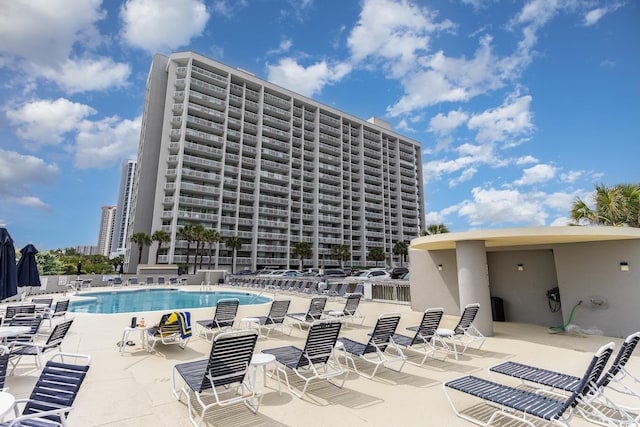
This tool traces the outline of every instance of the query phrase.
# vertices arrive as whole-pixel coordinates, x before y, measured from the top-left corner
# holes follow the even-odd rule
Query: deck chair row
[[[605,372],[605,368],[614,350],[614,343],[609,343],[598,349],[581,377],[511,361],[505,362],[489,368],[489,372],[493,377],[497,374],[518,379],[521,386],[513,386],[474,376],[466,376],[444,383],[443,387],[448,400],[457,416],[479,425],[489,425],[499,417],[511,418],[532,426],[535,424],[536,419],[563,426],[568,426],[575,412],[590,421],[605,426],[640,426],[640,416],[637,407],[632,408],[616,403],[611,394],[620,393],[636,398],[636,403],[640,397],[638,390],[627,383],[629,379],[637,386],[640,382],[627,371],[625,366],[640,341],[640,332],[636,332],[625,339],[609,368]],[[468,411],[458,409],[452,392],[457,392],[477,397],[489,404],[491,414],[489,419],[480,419],[475,417]]]

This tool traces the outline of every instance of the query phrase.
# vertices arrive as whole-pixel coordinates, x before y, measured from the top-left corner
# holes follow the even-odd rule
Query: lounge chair
[[[31,315],[35,313],[35,304],[24,304],[10,305],[6,307],[5,313],[3,321],[4,325],[8,324],[13,317],[19,314],[31,314]]]
[[[218,301],[216,307],[213,319],[211,320],[202,320],[196,321],[200,328],[200,334],[203,335],[207,341],[210,334],[212,339],[216,333],[222,332],[233,328],[239,304],[239,300],[236,298],[232,298],[228,299],[222,299]]]
[[[45,308],[51,308],[53,302],[53,298],[49,297],[36,297],[32,298],[31,302],[36,305],[36,311],[40,308],[44,307]]]
[[[326,297],[314,297],[310,302],[309,308],[307,312],[303,313],[302,312],[296,313],[288,313],[286,316],[297,321],[298,328],[299,327],[301,331],[303,324],[308,326],[322,318],[324,308],[327,300]]]
[[[67,313],[70,302],[70,299],[62,299],[57,301],[53,309],[46,310],[43,315],[43,319],[48,321],[50,328],[52,325],[52,321],[57,318],[65,318]]]
[[[636,332],[626,338],[616,356],[609,369],[598,378],[596,383],[591,385],[581,402],[576,408],[584,418],[602,425],[616,424],[616,420],[611,416],[615,415],[618,417],[617,424],[622,420],[628,423],[627,425],[640,424],[640,416],[636,414],[635,418],[628,411],[637,412],[639,408],[631,408],[614,403],[606,394],[607,389],[636,397],[640,397],[637,392],[620,381],[624,375],[626,364],[640,341],[640,332]],[[553,394],[559,395],[575,393],[580,385],[581,378],[558,372],[510,361],[489,368],[489,373],[496,373],[516,378],[522,381],[523,385],[539,385],[544,387],[540,390]],[[610,385],[612,381],[622,385],[622,390]],[[598,404],[608,407],[604,412]]]
[[[362,296],[364,296],[364,284],[360,283],[358,284],[356,284],[356,285],[353,292],[347,292],[346,291],[345,296],[353,295],[354,294],[358,294]]]
[[[0,392],[7,391],[8,388],[5,387],[5,382],[8,371],[8,363],[10,355],[10,349],[6,346],[0,344]]]
[[[14,410],[16,418],[1,424],[3,426],[67,426],[67,417],[72,408],[73,404],[90,366],[91,357],[87,355],[60,353],[55,355],[47,362],[38,379],[28,399],[19,399],[14,402]],[[86,364],[62,363],[70,359],[76,360],[81,359],[85,360]],[[21,406],[23,407],[22,412],[18,415]],[[55,361],[59,357],[61,361]]]
[[[121,277],[114,277],[112,282],[112,286],[118,286],[118,287],[123,285],[123,281]]]
[[[480,342],[477,349],[481,348],[485,340],[484,336],[473,324],[480,307],[479,303],[471,303],[466,306],[457,324],[454,329],[440,328],[436,330],[437,337],[442,338],[441,342],[444,344],[447,351],[452,351],[456,360],[460,354],[464,354],[471,343]],[[412,327],[406,329],[415,331],[418,327]],[[462,351],[457,350],[462,345]],[[452,348],[446,343],[448,341]]]
[[[6,345],[10,346],[17,343],[32,342],[36,337],[42,321],[42,316],[39,314],[18,314],[11,319],[8,326],[19,326],[30,327],[29,331],[24,334],[12,337],[8,337],[5,342]]]
[[[232,332],[221,333],[214,338],[210,354],[208,359],[178,364],[174,366],[172,378],[173,391],[179,401],[182,394],[186,396],[189,414],[189,418],[194,426],[198,426],[202,422],[207,410],[215,406],[225,406],[242,402],[255,414],[258,410],[261,397],[253,388],[248,380],[247,374],[258,336],[255,331],[236,331]],[[197,422],[194,416],[194,411],[191,394],[202,411]],[[178,390],[176,381],[181,377],[185,384]]]
[[[12,374],[13,372],[23,356],[34,356],[39,369],[42,365],[42,354],[46,352],[56,350],[61,351],[61,345],[65,337],[73,322],[73,319],[68,319],[57,324],[50,333],[45,342],[41,343],[35,341],[15,343],[11,348],[10,355],[10,361],[13,366],[11,372]]]
[[[408,336],[397,333],[393,335],[392,339],[395,344],[405,349],[422,354],[423,357],[419,364],[407,360],[409,363],[422,366],[427,358],[434,355],[437,349],[434,340],[441,339],[435,334],[444,312],[442,308],[429,308],[424,313],[420,324],[416,330],[414,336]]]
[[[139,282],[137,277],[130,277],[127,282],[128,285],[135,285],[135,286],[139,285]]]
[[[328,288],[322,290],[322,293],[328,296],[329,297],[336,296],[339,283],[335,282],[333,283],[331,283]]]
[[[192,335],[190,318],[191,316],[190,312],[173,312],[162,315],[158,325],[147,329],[146,332],[147,333],[148,351],[153,350],[157,342],[167,345],[172,344],[178,345],[182,350],[186,347]]]
[[[346,299],[344,308],[341,310],[325,310],[324,313],[329,316],[337,318],[344,322],[348,323],[352,322],[356,319],[360,319],[360,325],[364,322],[365,317],[359,312],[358,308],[361,298],[361,294],[351,294]]]
[[[400,362],[400,366],[396,371],[401,371],[406,361],[403,351],[393,343],[392,338],[395,332],[400,319],[400,315],[395,313],[384,314],[379,317],[367,343],[362,343],[348,338],[342,337],[338,339],[337,349],[342,350],[345,357],[345,363],[348,367],[348,362],[350,361],[354,369],[358,374],[367,378],[373,378],[381,366],[389,368],[388,364],[398,362]],[[366,374],[358,370],[354,356],[361,360],[374,365],[372,374]],[[395,354],[391,354],[387,351],[388,347],[393,347]]]
[[[338,360],[334,358],[334,363],[329,363],[329,359],[333,354],[341,326],[341,322],[333,321],[321,321],[311,324],[303,350],[294,346],[287,346],[262,350],[262,353],[275,355],[278,366],[278,371],[284,374],[289,392],[302,399],[311,381],[318,379],[325,379],[341,389],[346,379],[347,371],[343,369]],[[292,387],[288,377],[287,370],[293,371],[296,376],[305,383],[299,392]],[[341,375],[345,375],[340,385],[331,379]]]
[[[163,286],[165,283],[165,278],[163,277],[158,277],[157,279],[157,283],[159,286]]]
[[[272,329],[278,328],[284,335],[284,325],[288,310],[291,300],[274,300],[271,305],[269,313],[265,316],[256,316],[255,319],[258,319],[258,323],[261,334],[263,329],[266,331],[265,337],[267,337]],[[291,326],[289,331],[291,334]]]
[[[154,278],[151,276],[147,276],[146,279],[146,285],[150,286],[154,284]]]
[[[485,426],[491,424],[495,418],[501,415],[532,426],[536,425],[526,417],[532,417],[544,420],[550,423],[567,426],[573,414],[573,410],[584,397],[591,385],[596,383],[613,351],[613,343],[609,343],[597,350],[574,392],[567,397],[561,399],[505,385],[473,376],[466,376],[449,381],[443,384],[445,394],[457,416],[473,423]],[[487,422],[474,417],[467,411],[458,411],[448,390],[453,390],[477,397],[485,401],[493,411]]]

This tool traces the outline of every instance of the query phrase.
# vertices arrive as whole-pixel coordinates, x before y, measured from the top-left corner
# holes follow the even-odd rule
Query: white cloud
[[[471,59],[447,57],[443,51],[420,57],[417,66],[405,76],[402,82],[405,94],[397,103],[387,108],[387,112],[392,116],[397,116],[444,102],[465,102],[480,94],[503,87],[506,81],[515,77],[519,72],[529,61],[527,57],[519,55],[501,58],[495,55],[493,51],[491,37],[485,36],[480,41],[480,45]]]
[[[452,111],[445,115],[441,113],[438,114],[430,120],[429,131],[442,135],[447,135],[455,129],[467,121],[469,117],[468,113],[458,110]]]
[[[59,170],[56,164],[47,164],[43,159],[33,156],[20,154],[16,152],[0,149],[0,203],[7,206],[12,205],[17,205],[33,207],[47,211],[51,208],[44,202],[30,193],[30,187],[35,184],[50,184],[59,176]]]
[[[133,120],[122,120],[117,117],[111,117],[96,122],[86,121],[80,124],[76,140],[77,145],[75,154],[74,165],[80,169],[95,168],[107,168],[112,166],[121,159],[136,157],[140,135],[141,117],[137,117]]]
[[[247,0],[215,0],[212,4],[212,8],[213,12],[223,16],[226,18],[231,18],[235,13],[239,9],[243,8],[247,6]]]
[[[26,146],[33,148],[43,145],[56,145],[62,141],[65,134],[76,130],[80,122],[86,117],[96,113],[94,109],[86,105],[72,102],[62,97],[55,100],[40,100],[28,103],[15,110],[8,110],[6,114],[10,122],[18,128],[16,132],[19,137],[34,142]]]
[[[622,2],[615,2],[617,3],[609,4],[605,7],[596,8],[589,11],[585,14],[583,24],[585,26],[591,26],[597,23],[606,15],[617,10],[625,4]]]
[[[34,89],[34,78],[43,78],[51,80],[70,93],[97,89],[101,90],[114,86],[123,86],[130,73],[129,65],[122,63],[116,63],[110,58],[97,56],[88,52],[104,42],[95,25],[107,15],[101,9],[101,0],[62,0],[38,1],[18,0],[4,4],[0,16],[0,67],[4,66],[19,70],[26,78],[13,81],[22,83],[28,91]]]
[[[480,142],[507,142],[512,143],[513,140],[521,138],[527,135],[534,130],[534,126],[532,122],[532,113],[530,112],[531,96],[519,96],[515,95],[506,100],[502,106],[474,115],[469,119],[468,124],[469,129],[473,130],[477,130],[476,140]]]
[[[526,226],[541,226],[545,224],[548,214],[544,208],[544,193],[522,193],[516,190],[503,190],[475,188],[472,191],[473,200],[467,200],[456,206],[449,208],[449,212],[454,212],[450,209],[455,209],[460,216],[466,217],[471,226],[499,224],[520,224]]]
[[[546,164],[538,164],[530,168],[524,170],[522,177],[518,180],[514,181],[514,184],[519,186],[522,185],[528,185],[546,182],[554,178],[556,174],[557,168],[553,166]]]
[[[403,75],[414,66],[418,52],[429,50],[430,33],[451,29],[455,26],[448,20],[439,23],[435,22],[435,14],[425,8],[421,8],[404,0],[399,1],[387,0],[366,0],[363,5],[359,21],[350,34],[347,41],[354,62],[360,62],[368,58],[383,60],[394,77],[399,77]]]
[[[102,0],[51,0],[43,1],[21,0],[13,0],[8,2],[3,2],[0,17],[0,55],[15,58],[25,58],[27,62],[44,66],[51,66],[67,59],[71,54],[75,43],[95,43],[95,23],[104,17],[104,12],[100,9]]]
[[[569,172],[561,174],[560,177],[563,182],[569,183],[573,183],[577,181],[578,179],[584,175],[584,171],[569,171]]]
[[[283,58],[275,65],[268,65],[268,80],[274,83],[282,86],[306,96],[310,97],[321,92],[324,86],[339,81],[347,75],[351,70],[351,65],[344,63],[339,63],[331,64],[325,61],[321,61],[306,67],[298,64],[296,60],[292,58]]]
[[[525,155],[516,159],[515,162],[516,165],[523,165],[527,164],[536,163],[538,162],[538,159],[533,156],[529,155]]]
[[[122,33],[123,39],[133,46],[138,47],[153,53],[160,51],[169,51],[188,44],[191,39],[201,35],[209,18],[209,14],[202,0],[185,0],[178,2],[171,0],[128,0],[121,9],[121,17],[124,23],[124,27]]]
[[[43,76],[55,82],[71,94],[91,90],[104,90],[111,87],[118,86],[125,86],[131,71],[129,64],[119,63],[114,63],[111,58],[100,58],[96,60],[90,59],[68,60],[57,69],[51,68],[42,70]]]
[[[268,51],[267,54],[280,54],[285,53],[289,51],[293,45],[293,43],[291,39],[282,39],[280,43],[278,47],[279,48],[273,49]]]

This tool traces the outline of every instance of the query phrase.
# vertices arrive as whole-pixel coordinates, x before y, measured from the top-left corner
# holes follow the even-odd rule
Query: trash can
[[[493,321],[498,321],[503,322],[505,321],[504,304],[503,299],[498,297],[491,297],[491,305],[492,315]]]

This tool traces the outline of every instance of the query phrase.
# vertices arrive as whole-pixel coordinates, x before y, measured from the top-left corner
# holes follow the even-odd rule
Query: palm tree
[[[198,266],[198,255],[200,252],[200,258],[199,267],[202,268],[202,261],[203,253],[200,249],[204,247],[204,243],[203,236],[205,229],[202,224],[195,224],[192,229],[193,233],[193,238],[196,244],[196,252],[194,258],[194,273]]]
[[[213,248],[214,243],[218,243],[221,239],[221,236],[219,232],[213,229],[206,229],[203,235],[203,241],[209,245],[209,250],[208,269],[211,270],[212,246]]]
[[[187,271],[188,273],[189,263],[190,249],[190,245],[194,240],[193,225],[189,224],[179,228],[178,233],[181,238],[187,241],[186,263],[185,264],[187,267]]]
[[[227,249],[232,250],[232,259],[231,274],[234,274],[235,266],[235,262],[237,251],[241,249],[242,245],[241,239],[237,236],[233,236],[225,239],[225,245]]]
[[[381,247],[374,247],[369,250],[368,254],[367,259],[372,260],[376,262],[376,267],[378,266],[377,262],[382,261],[384,261],[386,257],[385,250]]]
[[[300,258],[300,271],[302,271],[304,258],[308,258],[311,257],[313,252],[311,246],[306,242],[295,242],[292,252],[292,256]]]
[[[159,243],[157,248],[155,260],[155,264],[158,264],[159,255],[161,247],[163,243],[168,243],[172,240],[170,234],[163,230],[156,230],[151,236],[151,240]]]
[[[351,256],[349,246],[344,244],[340,244],[332,247],[331,252],[331,257],[339,261],[342,269],[344,261],[349,260]]]
[[[448,227],[444,224],[440,223],[441,224],[429,224],[427,227],[427,235],[428,235],[440,234],[449,233],[449,231]]]
[[[600,225],[619,226],[640,227],[640,185],[628,184],[619,184],[609,188],[601,184],[596,186],[592,197],[595,205],[594,209],[590,208],[588,204],[580,198],[577,198],[572,205],[571,216],[574,225],[589,224]]]
[[[134,234],[130,237],[130,241],[138,246],[139,255],[138,260],[138,266],[141,262],[142,253],[144,246],[150,246],[152,242],[151,238],[147,234],[143,232],[139,232]]]
[[[394,245],[393,250],[393,254],[400,257],[400,264],[401,268],[403,265],[403,261],[406,260],[406,257],[408,253],[408,249],[409,245],[407,242],[403,241],[399,241]]]

